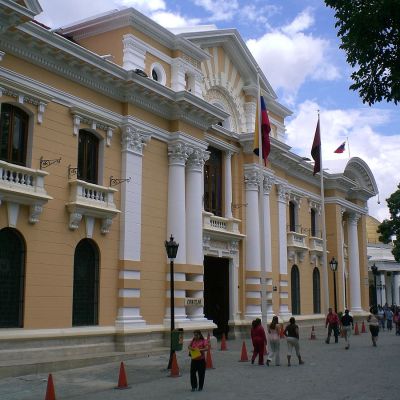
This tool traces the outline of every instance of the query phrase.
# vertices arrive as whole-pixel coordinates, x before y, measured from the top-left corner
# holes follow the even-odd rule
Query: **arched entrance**
[[[17,230],[10,228],[5,228],[0,231],[0,328],[23,328],[24,289],[25,273],[25,258],[26,248],[24,239]]]
[[[291,270],[291,292],[292,314],[294,315],[299,315],[300,313],[300,281],[299,270],[297,266],[295,265],[294,264]]]
[[[227,337],[229,328],[228,324],[229,318],[229,259],[205,256],[204,261],[204,313],[206,318],[213,321],[217,326],[213,333],[218,338],[222,337],[223,332]]]
[[[78,244],[75,251],[74,262],[73,293],[73,303],[72,326],[78,326],[98,325],[99,271],[99,251],[95,242],[89,239],[83,239]]]

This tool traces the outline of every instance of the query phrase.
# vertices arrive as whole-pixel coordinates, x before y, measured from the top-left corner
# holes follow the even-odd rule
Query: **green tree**
[[[400,100],[400,0],[325,0],[326,5],[332,8],[335,12],[336,21],[335,26],[338,30],[338,36],[341,40],[340,48],[346,52],[347,61],[355,71],[350,75],[354,83],[350,85],[351,90],[358,91],[363,102],[370,105],[383,100],[397,104]]]
[[[396,261],[400,263],[400,183],[398,186],[398,190],[391,194],[391,196],[387,199],[386,199],[390,214],[390,219],[385,219],[379,226],[377,232],[380,233],[379,240],[386,244],[391,241],[392,236],[395,236],[394,245],[392,252]]]

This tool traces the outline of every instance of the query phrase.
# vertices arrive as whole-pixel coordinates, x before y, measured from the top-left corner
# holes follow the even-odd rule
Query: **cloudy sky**
[[[309,157],[317,119],[317,109],[321,114],[321,131],[324,160],[335,160],[348,159],[349,155],[363,158],[369,165],[375,177],[380,193],[380,205],[376,196],[368,204],[371,215],[381,220],[389,216],[385,199],[396,190],[400,180],[400,122],[399,107],[388,103],[383,103],[370,107],[363,104],[356,93],[349,91],[351,69],[346,62],[344,53],[339,48],[339,41],[336,36],[335,23],[332,10],[325,7],[324,0],[125,0],[39,0],[44,11],[37,19],[53,29],[109,10],[134,7],[167,28],[214,24],[219,28],[237,28],[277,94],[280,102],[293,111],[293,116],[287,119],[287,142],[297,154]],[[335,155],[334,150],[346,140],[346,152]]]

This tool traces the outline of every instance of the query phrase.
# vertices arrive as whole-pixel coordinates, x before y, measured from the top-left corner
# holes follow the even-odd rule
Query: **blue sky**
[[[366,161],[374,174],[380,193],[380,205],[375,197],[368,202],[370,214],[380,220],[389,217],[385,199],[396,190],[400,180],[400,125],[399,106],[384,102],[370,107],[362,103],[357,93],[349,91],[351,69],[346,61],[344,52],[339,49],[340,42],[336,35],[334,12],[326,7],[323,0],[102,0],[39,0],[44,11],[37,19],[53,29],[109,10],[132,6],[167,28],[177,28],[186,26],[214,24],[218,28],[237,28],[278,96],[280,102],[292,110],[294,114],[286,120],[287,142],[297,154],[310,157],[310,150],[317,120],[317,109],[321,111],[321,131],[324,160],[341,160],[349,158],[348,150],[342,154],[334,154],[334,150],[348,137],[351,156],[358,156]]]

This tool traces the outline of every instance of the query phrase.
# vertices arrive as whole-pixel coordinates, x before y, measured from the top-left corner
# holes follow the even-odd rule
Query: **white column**
[[[363,311],[361,305],[360,271],[359,260],[358,235],[357,229],[357,225],[360,215],[355,213],[351,213],[348,218],[348,246],[349,260],[350,294],[350,303],[351,311],[357,313]]]
[[[204,162],[208,156],[208,152],[199,149],[195,149],[188,159],[186,177],[186,221],[188,228],[186,231],[187,245],[187,250],[186,259],[188,264],[197,265],[203,265],[203,240],[202,235],[203,231],[202,214],[202,173]],[[187,311],[188,317],[195,320],[204,319],[204,312],[203,307],[197,306],[188,306]],[[186,274],[186,281],[203,282],[203,274]],[[197,290],[195,291],[187,291],[186,297],[203,298],[203,290]]]
[[[283,275],[288,275],[287,265],[288,261],[287,254],[287,222],[286,218],[287,204],[289,192],[289,188],[284,184],[277,185],[278,195],[278,226],[279,248],[279,273]],[[288,279],[285,280],[281,279],[279,283],[279,293],[280,299],[287,299],[289,296],[288,289],[289,291]],[[287,304],[280,303],[279,309],[279,313],[282,317],[286,317],[291,314],[291,313]]]
[[[142,186],[142,168],[143,148],[148,137],[139,132],[130,124],[126,124],[122,126],[122,151],[121,158],[122,162],[121,169],[123,179],[130,179],[130,182],[122,183],[120,187],[121,197],[120,242],[120,260],[140,261],[141,257],[141,208]],[[119,307],[116,322],[117,328],[129,328],[145,324],[140,311],[140,307]],[[119,278],[134,283],[132,286],[139,286],[140,278],[140,270],[124,270],[119,271]],[[119,289],[119,297],[125,298],[140,297],[140,288]]]
[[[185,185],[185,163],[192,151],[186,144],[181,141],[176,141],[168,146],[169,166],[168,193],[167,237],[169,238],[171,234],[179,245],[177,256],[175,260],[175,264],[186,264],[186,208]],[[175,321],[186,320],[186,316],[185,307],[175,307]],[[174,272],[174,282],[182,281],[186,281],[185,273]],[[180,299],[185,298],[185,290],[178,290],[174,289],[174,295],[175,299]],[[170,316],[170,309],[168,306],[166,318],[163,323],[169,326]],[[167,272],[167,279],[169,282],[169,272]],[[170,298],[170,292],[168,288],[167,293]]]
[[[260,182],[260,175],[258,169],[255,168],[245,172],[245,185],[246,201],[247,205],[246,210],[246,271],[261,271],[260,236],[260,223],[258,193]],[[261,315],[261,305],[246,304],[245,316],[248,320],[253,318]],[[259,290],[248,290],[246,293],[246,298],[261,299],[261,294]],[[246,277],[246,285],[260,285],[261,283],[260,278],[252,277]]]
[[[233,153],[229,151],[226,151],[224,155],[224,169],[225,175],[224,179],[225,209],[225,218],[227,218],[231,219],[232,217],[232,179],[231,164],[231,160]]]
[[[400,301],[399,297],[400,281],[400,273],[398,272],[394,272],[393,275],[393,281],[394,279],[393,286],[394,294],[393,299],[394,303],[398,306]]]
[[[383,270],[380,274],[379,278],[380,284],[380,288],[379,301],[382,307],[384,306],[387,301],[386,296],[386,284],[385,273]]]

